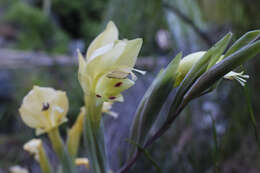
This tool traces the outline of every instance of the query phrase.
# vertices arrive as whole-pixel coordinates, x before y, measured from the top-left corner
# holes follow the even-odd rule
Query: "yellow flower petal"
[[[25,124],[32,128],[36,128],[37,134],[40,134],[48,131],[54,128],[67,121],[66,116],[66,115],[68,111],[68,100],[65,92],[61,91],[58,91],[51,88],[34,86],[32,90],[24,97],[23,102],[19,110],[21,117]]]
[[[98,82],[96,88],[96,93],[105,101],[111,101],[115,100],[118,95],[123,91],[131,87],[135,83],[131,80],[126,78],[125,79],[111,78],[107,77],[106,73],[105,75],[102,76]]]
[[[105,31],[98,35],[90,45],[87,51],[87,59],[89,59],[92,55],[95,50],[104,46],[108,44],[112,43],[117,40],[118,40],[118,30],[114,23],[111,20],[107,25]]]
[[[126,46],[123,53],[121,55],[118,59],[115,65],[118,66],[128,67],[132,67],[133,68],[136,62],[138,54],[139,54],[142,44],[143,40],[139,38],[137,39],[126,41]]]
[[[118,40],[118,31],[115,25],[111,21],[107,26],[104,32],[99,35],[91,44],[87,52],[87,58],[85,61],[81,53],[78,53],[79,61],[79,74],[78,74],[80,83],[85,95],[95,95],[103,99],[103,101],[121,101],[124,99],[120,93],[132,86],[136,77],[133,73],[137,57],[142,45],[142,39],[127,40],[127,39],[122,40]],[[129,74],[132,76],[132,80],[128,79],[127,78]],[[121,82],[120,86],[115,86],[115,84]]]
[[[125,49],[126,45],[126,43],[124,42],[118,42],[110,51],[105,54],[101,56],[99,56],[93,59],[89,62],[87,63],[86,68],[87,71],[86,72],[87,74],[92,76],[92,78],[95,78],[106,73],[112,69],[115,68],[115,64],[116,60],[120,57]]]

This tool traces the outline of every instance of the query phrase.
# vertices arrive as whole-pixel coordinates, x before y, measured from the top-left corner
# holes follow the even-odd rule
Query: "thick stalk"
[[[52,170],[52,168],[49,161],[44,149],[42,145],[39,149],[39,162],[41,170],[43,173],[50,173],[54,172]]]
[[[178,117],[185,106],[186,104],[185,105],[181,105],[176,111],[177,112],[171,113],[170,111],[171,118],[169,118],[157,132],[152,136],[148,139],[143,148],[145,149],[151,145],[159,138],[170,128],[172,124],[175,120]],[[119,170],[115,173],[125,173],[134,165],[137,160],[141,155],[143,151],[141,150],[137,150],[137,151],[129,161]]]
[[[62,165],[62,167],[63,173],[76,173],[76,169],[73,161],[69,155],[67,149],[66,149],[62,139],[59,132],[58,128],[56,128],[47,133],[51,141],[52,145],[52,146],[54,150],[58,156]]]
[[[84,119],[84,142],[86,146],[87,151],[89,160],[90,160],[90,168],[92,172],[99,173],[107,173],[109,169],[108,168],[107,158],[106,153],[104,138],[103,121],[102,123],[101,114],[103,102],[94,95],[86,95],[85,97],[85,101],[86,115]]]

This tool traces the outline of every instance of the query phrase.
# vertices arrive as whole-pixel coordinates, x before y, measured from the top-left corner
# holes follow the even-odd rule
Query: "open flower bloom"
[[[120,93],[135,84],[136,77],[132,71],[135,71],[142,73],[144,72],[133,68],[136,62],[137,57],[141,48],[142,43],[142,39],[138,38],[133,40],[118,40],[118,30],[113,22],[109,22],[105,30],[95,38],[90,45],[87,51],[86,60],[78,50],[79,66],[79,71],[78,75],[80,83],[86,95],[93,94],[104,101],[123,101],[123,97]],[[130,80],[128,77],[129,73],[132,77]]]
[[[68,100],[65,92],[61,91],[58,91],[51,88],[34,86],[32,90],[24,97],[23,102],[19,110],[21,116],[23,121],[25,122],[25,124],[32,128],[36,128],[36,134],[38,135],[49,131],[57,127],[62,123],[67,121],[66,115],[68,111]]]
[[[35,160],[39,161],[39,151],[41,146],[42,148],[42,141],[39,139],[33,139],[31,140],[26,143],[25,143],[23,147],[25,151],[29,152],[30,154],[34,155]]]
[[[176,87],[180,84],[185,77],[186,75],[192,67],[199,59],[203,57],[203,55],[207,52],[205,51],[200,51],[198,52],[192,53],[186,56],[182,59],[178,68],[178,72],[175,84],[173,85]],[[243,87],[245,85],[246,81],[249,77],[249,75],[243,75],[244,72],[236,73],[238,72],[231,71],[222,78],[230,80],[234,80],[238,81]],[[222,55],[217,62],[218,63],[222,60],[224,56]]]
[[[29,173],[29,171],[25,168],[22,167],[18,165],[14,166],[13,166],[9,168],[10,172],[11,173]]]

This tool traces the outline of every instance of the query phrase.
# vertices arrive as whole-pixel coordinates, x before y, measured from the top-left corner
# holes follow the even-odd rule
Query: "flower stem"
[[[48,135],[50,139],[54,150],[58,156],[62,165],[62,167],[63,173],[75,173],[76,171],[75,166],[73,161],[69,155],[67,149],[66,149],[62,139],[59,132],[58,128],[56,128],[48,132]]]
[[[155,134],[150,137],[144,145],[143,149],[144,148],[145,149],[149,147],[151,145],[159,138],[170,128],[172,124],[175,120],[180,114],[184,107],[185,107],[186,103],[179,106],[179,107],[175,112],[170,115],[172,115]],[[137,160],[141,155],[143,151],[143,150],[138,149],[137,151],[127,163],[120,169],[115,173],[125,173],[134,165]]]
[[[50,173],[54,172],[52,170],[52,168],[49,161],[44,149],[42,145],[39,149],[39,160],[41,171],[45,173]]]
[[[89,159],[90,159],[90,167],[92,172],[99,173],[107,173],[109,169],[108,168],[107,158],[106,153],[104,138],[103,121],[102,123],[101,117],[101,113],[103,101],[100,101],[102,100],[95,97],[97,96],[93,95],[86,95],[85,98],[86,115],[84,119],[84,142],[86,146]]]

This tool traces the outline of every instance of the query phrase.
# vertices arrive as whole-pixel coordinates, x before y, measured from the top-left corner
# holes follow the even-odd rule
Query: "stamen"
[[[146,73],[146,71],[141,70],[133,68],[133,71],[137,72],[143,75],[147,74]]]
[[[122,85],[124,83],[121,82],[119,82],[115,84],[114,87],[118,87]]]
[[[243,86],[245,86],[245,84],[247,81],[245,80],[249,78],[249,75],[244,75],[244,72],[243,71],[239,73],[231,71],[232,72],[230,72],[224,76],[225,79],[234,80],[234,79],[238,82]]]
[[[43,111],[47,111],[48,110],[50,106],[48,102],[47,103],[43,103],[42,110]]]

